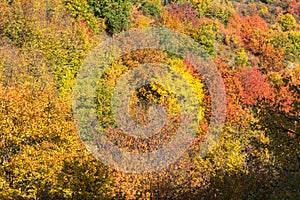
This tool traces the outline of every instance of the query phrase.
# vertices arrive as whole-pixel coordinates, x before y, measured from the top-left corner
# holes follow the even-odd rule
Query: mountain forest
[[[118,200],[143,199],[248,200],[296,200],[300,199],[300,0],[68,0],[0,0],[0,199],[24,200],[35,199],[47,200],[80,199]],[[166,165],[163,169],[141,172],[128,172],[108,165],[93,155],[82,134],[86,129],[79,129],[74,112],[74,91],[80,71],[87,57],[101,44],[133,30],[148,30],[152,28],[169,30],[189,38],[202,49],[207,58],[214,64],[222,80],[225,92],[225,107],[224,121],[214,144],[204,156],[200,154],[213,117],[213,103],[221,100],[212,99],[211,85],[205,81],[209,76],[204,77],[194,65],[192,56],[179,56],[162,49],[148,48],[134,48],[115,59],[92,86],[96,92],[94,102],[99,126],[103,135],[120,150],[134,153],[149,153],[167,145],[176,135],[179,128],[185,128],[182,112],[194,110],[193,106],[182,108],[180,95],[176,95],[168,86],[180,87],[182,83],[166,78],[160,83],[149,82],[134,90],[129,99],[128,115],[138,126],[145,126],[149,123],[154,104],[164,108],[166,122],[160,131],[148,138],[139,138],[121,129],[114,117],[111,100],[116,87],[127,88],[117,83],[127,72],[137,69],[148,63],[164,64],[181,76],[195,94],[195,98],[198,105],[195,136],[191,144],[176,161]],[[132,38],[128,38],[123,47],[128,49]],[[147,43],[147,38],[140,37],[141,45]],[[173,153],[182,150],[178,143],[178,149],[173,149]],[[188,96],[188,90],[183,89],[183,94]],[[179,142],[186,142],[184,137]]]

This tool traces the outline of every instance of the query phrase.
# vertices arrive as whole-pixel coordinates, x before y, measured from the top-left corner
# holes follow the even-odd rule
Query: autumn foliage
[[[300,27],[300,2],[296,0],[251,1],[195,0],[190,1],[126,0],[45,0],[0,0],[0,199],[272,199],[299,199],[300,171]],[[209,126],[212,109],[211,98],[208,87],[199,71],[191,62],[189,54],[182,58],[169,52],[151,48],[128,52],[114,61],[99,79],[95,101],[99,122],[108,139],[124,151],[139,152],[150,152],[168,144],[176,134],[181,121],[179,97],[162,84],[150,83],[136,89],[130,100],[130,116],[140,125],[148,124],[150,118],[149,111],[151,106],[158,104],[167,111],[167,122],[159,133],[147,139],[133,137],[118,126],[112,116],[111,97],[119,78],[127,72],[148,63],[165,64],[182,77],[195,93],[199,104],[198,127],[193,143],[178,161],[159,171],[140,173],[127,173],[105,166],[90,153],[80,139],[72,111],[72,98],[75,81],[82,63],[92,49],[107,38],[127,30],[147,27],[163,27],[185,34],[199,44],[208,58],[214,63],[222,77],[226,93],[226,120],[215,145],[204,158],[199,154]],[[165,84],[180,85],[166,77]],[[141,38],[141,44],[148,42]]]

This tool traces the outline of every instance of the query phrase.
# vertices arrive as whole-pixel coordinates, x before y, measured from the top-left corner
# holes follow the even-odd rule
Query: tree
[[[197,14],[195,10],[193,9],[192,5],[188,3],[185,3],[181,5],[175,4],[169,4],[166,11],[162,14],[162,23],[168,28],[177,31],[185,33],[188,33],[190,29],[197,28],[199,25],[199,19],[197,18]]]
[[[0,86],[0,97],[1,101],[0,113],[1,131],[0,138],[0,177],[1,181],[0,190],[0,196],[4,199],[23,199],[27,198],[34,199],[64,199],[68,198],[83,199],[92,198],[100,199],[104,197],[106,191],[104,184],[108,181],[105,169],[102,165],[93,159],[85,149],[76,133],[71,111],[67,103],[58,99],[53,88],[49,87],[41,91],[38,91],[33,94],[31,88],[21,87],[6,87]]]
[[[300,12],[300,5],[298,1],[298,4],[296,0],[291,0],[289,5],[288,12],[293,15],[299,16]]]
[[[228,19],[235,13],[234,8],[231,2],[232,1],[222,0],[193,0],[192,3],[196,9],[199,17],[217,18],[218,19],[223,23],[227,23]]]
[[[237,33],[234,35],[238,35],[237,41],[239,42],[238,44],[251,52],[255,56],[259,59],[258,65],[261,70],[265,72],[269,70],[272,71],[281,71],[284,67],[284,51],[278,46],[276,49],[274,46],[268,39],[269,38],[268,34],[269,26],[259,15],[256,14],[252,16],[242,17],[236,15],[229,19],[228,24],[228,29]]]
[[[143,1],[140,6],[139,9],[140,10],[142,11],[144,15],[149,16],[149,15],[155,17],[159,17],[161,14],[161,10],[154,2],[148,1]]]
[[[278,22],[280,25],[283,31],[287,31],[291,29],[296,23],[296,19],[290,14],[286,14],[284,15],[283,15],[278,18]]]
[[[99,0],[89,0],[88,2],[91,9],[94,13],[95,16],[106,19],[106,26],[107,26],[106,30],[108,34],[112,35],[120,32],[127,29],[130,25],[129,21],[131,5],[130,1],[126,0],[103,0],[105,1]]]
[[[216,42],[221,40],[221,35],[220,31],[221,27],[217,20],[209,19],[202,19],[199,26],[189,31],[189,35],[201,45],[207,52],[209,54],[212,56],[214,56],[216,55],[216,51],[215,44]]]

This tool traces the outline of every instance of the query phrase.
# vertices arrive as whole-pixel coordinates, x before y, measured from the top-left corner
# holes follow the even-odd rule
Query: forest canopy
[[[0,0],[0,199],[225,199],[300,199],[300,1],[294,0],[104,0]],[[120,128],[113,117],[110,99],[121,76],[148,63],[158,63],[168,66],[183,78],[194,91],[199,108],[196,135],[192,144],[179,159],[162,170],[140,173],[128,173],[108,166],[96,159],[86,147],[76,125],[72,108],[72,99],[77,76],[85,60],[96,47],[107,39],[116,37],[121,33],[140,28],[165,28],[189,37],[199,45],[218,70],[223,80],[226,93],[226,119],[215,145],[205,156],[201,156],[200,151],[209,127],[213,106],[209,86],[193,64],[191,56],[181,57],[165,50],[151,48],[137,49],[123,54],[108,67],[94,86],[97,92],[95,101],[99,122],[106,137],[123,151],[148,153],[167,145],[174,138],[181,123],[180,98],[163,84],[149,83],[137,88],[131,96],[128,107],[130,117],[142,127],[151,119],[150,113],[152,105],[159,105],[165,109],[167,122],[158,134],[148,139],[134,138]],[[164,83],[176,86],[181,84],[166,78]]]

